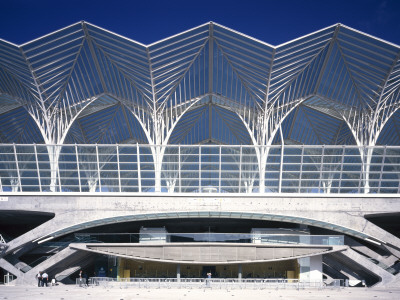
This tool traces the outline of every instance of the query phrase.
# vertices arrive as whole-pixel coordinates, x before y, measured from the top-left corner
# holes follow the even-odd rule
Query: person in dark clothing
[[[90,285],[88,283],[88,277],[86,273],[83,274],[83,279],[86,286]]]
[[[94,285],[98,285],[98,283],[96,279],[97,275],[95,271],[93,274],[92,280],[92,284]]]
[[[38,273],[36,276],[36,277],[38,280],[38,287],[41,287],[42,278],[42,274],[43,273],[39,272]]]

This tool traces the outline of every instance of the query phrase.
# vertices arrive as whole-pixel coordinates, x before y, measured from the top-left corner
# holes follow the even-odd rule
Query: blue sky
[[[112,0],[105,1],[101,0],[90,1],[86,0],[0,0],[0,38],[18,44],[26,42],[81,20],[84,20],[145,44],[148,44],[199,25],[209,21],[213,21],[264,41],[273,45],[277,45],[336,23],[341,23],[391,42],[400,45],[400,0],[317,0],[276,0],[272,1],[268,0],[199,0],[195,1],[187,0],[152,0],[132,1]]]

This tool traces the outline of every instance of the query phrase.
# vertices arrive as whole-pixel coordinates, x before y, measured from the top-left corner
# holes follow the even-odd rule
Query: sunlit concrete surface
[[[336,299],[400,299],[400,288],[387,289],[369,288],[357,288],[325,289],[321,290],[315,289],[309,289],[299,290],[293,289],[235,290],[205,288],[195,289],[144,289],[130,288],[124,289],[116,288],[90,287],[86,288],[73,286],[61,286],[42,288],[37,287],[15,286],[0,286],[0,299],[10,299],[14,300],[25,299],[46,299],[70,300],[95,299],[99,300],[104,299],[163,299],[167,300],[192,299],[250,299],[254,300],[263,299]]]

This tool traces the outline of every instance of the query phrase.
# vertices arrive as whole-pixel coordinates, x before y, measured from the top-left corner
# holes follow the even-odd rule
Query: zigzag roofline
[[[0,38],[0,40],[16,47],[23,47],[37,41],[55,34],[59,32],[77,25],[84,23],[104,31],[141,46],[147,48],[158,44],[181,35],[197,29],[207,25],[213,24],[231,32],[256,42],[267,46],[276,49],[312,35],[323,31],[332,28],[339,26],[350,30],[357,33],[365,36],[394,47],[400,49],[400,45],[388,41],[348,26],[341,23],[337,23],[312,32],[301,36],[283,43],[276,45],[269,44],[269,43],[253,37],[215,22],[211,21],[205,23],[162,39],[146,45],[142,43],[112,31],[91,23],[86,21],[82,20],[39,37],[19,45],[6,40]]]

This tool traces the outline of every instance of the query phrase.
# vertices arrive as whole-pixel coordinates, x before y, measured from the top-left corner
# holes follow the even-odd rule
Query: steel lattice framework
[[[249,177],[242,183],[251,191],[256,180],[259,186],[258,191],[266,192],[267,168],[271,145],[356,145],[360,156],[361,176],[364,192],[369,192],[370,173],[376,145],[399,145],[400,65],[400,47],[339,24],[334,25],[278,46],[273,46],[212,22],[197,27],[149,45],[139,43],[85,22],[80,22],[19,46],[0,39],[0,143],[45,144],[48,156],[49,165],[50,191],[60,185],[60,157],[63,144],[148,144],[154,173],[154,191],[161,191],[163,172],[167,161],[166,151],[181,151],[166,145],[181,144],[254,145],[256,168],[250,169],[258,175]],[[3,170],[16,170],[19,176],[1,175],[17,182],[14,186],[21,186],[18,156],[14,145],[15,160],[2,159],[16,167],[2,167]],[[98,148],[92,147],[85,155],[97,155],[97,174],[88,186],[101,185]],[[171,176],[167,181],[168,190],[173,191],[178,177]],[[181,165],[171,164],[176,170]]]

